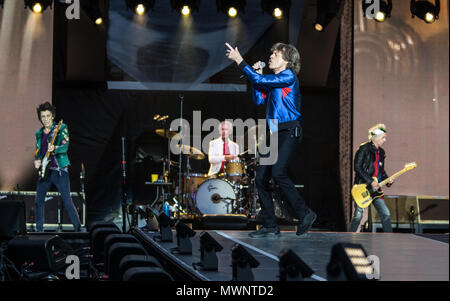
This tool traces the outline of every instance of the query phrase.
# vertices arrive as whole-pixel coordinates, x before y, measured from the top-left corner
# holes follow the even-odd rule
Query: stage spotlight
[[[230,7],[228,10],[228,16],[233,18],[234,17],[238,16],[237,15],[237,11],[234,7]]]
[[[339,9],[340,1],[338,0],[317,0],[317,13],[315,22],[314,26],[315,30],[322,32],[325,28],[337,14]]]
[[[290,7],[292,1],[288,0],[262,0],[261,3],[262,10],[267,13],[278,19],[282,18],[284,14],[284,12],[287,12]]]
[[[198,266],[204,270],[213,271],[218,271],[218,259],[216,253],[222,251],[223,247],[207,232],[202,232],[200,235],[200,240],[201,262],[193,264],[194,268]]]
[[[171,252],[181,254],[192,254],[192,244],[190,240],[191,237],[195,236],[196,232],[194,231],[185,224],[180,220],[179,219],[175,225],[177,238],[177,247],[171,249]]]
[[[283,249],[279,255],[279,267],[280,281],[302,281],[306,278],[311,276],[314,272],[304,261],[290,249]]]
[[[43,12],[46,8],[50,6],[51,7],[53,0],[25,0],[25,8],[27,8],[27,7],[33,12],[37,14],[39,14]]]
[[[440,6],[440,2],[439,0],[435,0],[435,4],[432,3],[428,1],[419,1],[411,0],[410,6],[410,10],[412,14],[412,19],[416,16],[421,19],[430,24],[434,22],[435,20],[439,18]]]
[[[82,7],[83,9],[91,20],[98,26],[102,25],[104,22],[104,20],[100,10],[99,4],[99,0],[95,0],[87,1],[86,0],[81,2],[82,3]]]
[[[160,213],[158,217],[159,226],[160,230],[160,235],[154,237],[154,240],[158,240],[164,242],[171,242],[173,241],[173,237],[171,228],[172,224],[172,220],[165,214],[164,213]]]
[[[186,5],[182,7],[181,11],[182,15],[186,16],[190,14],[190,7]]]
[[[378,2],[379,1],[379,10],[375,12],[374,1],[377,1],[373,0],[369,3],[365,2],[368,0],[362,0],[362,6],[363,14],[366,18],[368,13],[374,14],[374,19],[379,22],[384,22],[386,19],[391,17],[392,5],[392,0],[387,0],[387,3],[385,0],[377,0]],[[374,10],[370,10],[373,6]]]
[[[344,281],[367,280],[369,279],[368,275],[373,275],[374,270],[370,262],[369,262],[367,254],[362,245],[358,244],[343,243],[339,243],[333,246],[330,261],[327,267],[327,279],[333,281]]]
[[[253,281],[254,279],[253,273],[251,269],[259,266],[259,262],[242,246],[236,243],[232,248],[232,281]]]
[[[191,14],[191,12],[200,10],[199,9],[200,4],[200,0],[171,0],[171,6],[173,10],[180,12],[183,16],[187,16]]]
[[[127,9],[133,10],[137,15],[143,15],[147,12],[151,10],[153,11],[155,2],[154,0],[126,0]]]
[[[232,18],[236,17],[239,13],[244,12],[246,4],[246,0],[216,0],[216,2],[217,10],[222,12]]]
[[[275,8],[273,12],[273,16],[277,18],[281,18],[283,14],[283,11],[279,8]]]

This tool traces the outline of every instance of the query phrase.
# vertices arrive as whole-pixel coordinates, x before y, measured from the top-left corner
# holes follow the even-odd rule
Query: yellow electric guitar
[[[355,184],[352,188],[351,193],[354,200],[360,208],[364,208],[368,207],[372,202],[374,200],[384,195],[383,190],[382,192],[381,187],[385,186],[390,180],[398,177],[407,171],[415,168],[418,165],[414,162],[405,164],[404,168],[390,177],[386,179],[379,183],[380,189],[374,191],[371,185],[363,183],[364,184]],[[376,177],[372,178],[377,181]]]

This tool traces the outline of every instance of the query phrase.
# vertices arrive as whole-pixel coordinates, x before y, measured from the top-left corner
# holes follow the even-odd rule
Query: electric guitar
[[[405,164],[404,168],[390,177],[379,183],[379,190],[374,191],[371,185],[363,183],[364,184],[356,184],[352,187],[351,192],[352,196],[354,200],[360,208],[365,208],[369,206],[374,200],[384,195],[384,194],[381,188],[388,183],[391,179],[395,179],[407,171],[415,168],[418,165],[414,162]],[[374,180],[377,181],[377,178],[373,177]]]
[[[59,131],[63,123],[63,120],[61,120],[56,127],[53,133],[53,135],[51,141],[48,146],[47,151],[44,157],[43,157],[41,165],[38,171],[38,176],[41,181],[46,178],[46,177],[48,173],[48,167],[51,161],[50,157],[51,153],[48,149],[53,145]]]

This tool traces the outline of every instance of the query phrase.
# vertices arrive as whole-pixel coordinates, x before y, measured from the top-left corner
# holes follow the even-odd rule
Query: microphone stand
[[[121,163],[122,171],[122,215],[123,220],[122,231],[124,233],[126,233],[126,226],[127,202],[126,183],[127,185],[126,178],[126,168],[125,147],[125,137],[121,137],[122,141],[122,165]]]
[[[408,213],[409,218],[410,222],[411,229],[412,233],[413,233],[417,232],[415,230],[415,225],[414,221],[415,217],[415,210],[414,206],[411,206]]]
[[[178,194],[177,213],[177,217],[179,220],[180,216],[179,207],[180,205],[182,193],[182,186],[181,188],[182,182],[182,155],[183,135],[183,125],[182,121],[183,117],[183,103],[184,95],[180,94],[179,96],[180,100],[180,146],[179,161],[178,182]]]

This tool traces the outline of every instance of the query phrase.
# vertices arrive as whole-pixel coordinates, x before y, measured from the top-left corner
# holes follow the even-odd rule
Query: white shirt
[[[221,170],[222,162],[226,161],[223,152],[224,147],[224,143],[221,137],[210,141],[209,145],[208,156],[209,161],[211,165],[209,170],[208,175],[209,176],[216,174]],[[239,155],[239,145],[236,143],[228,139],[228,147],[230,155]]]

